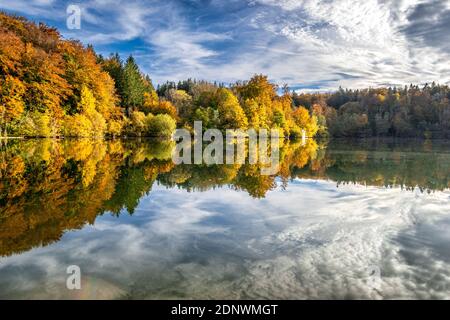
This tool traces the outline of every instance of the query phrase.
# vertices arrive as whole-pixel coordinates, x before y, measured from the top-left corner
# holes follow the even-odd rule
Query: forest
[[[155,88],[149,75],[143,73],[132,56],[124,60],[116,53],[107,57],[97,54],[92,46],[85,46],[77,40],[65,40],[56,29],[41,23],[36,24],[23,18],[0,12],[0,137],[100,137],[143,136],[169,138],[177,127],[192,129],[193,121],[202,121],[204,129],[212,128],[227,129],[278,129],[282,136],[292,138],[299,137],[304,129],[309,137],[362,137],[381,136],[435,138],[446,138],[450,136],[450,90],[447,85],[428,84],[421,87],[412,85],[401,88],[340,89],[332,93],[298,93],[285,86],[281,88],[270,82],[266,75],[254,75],[249,81],[241,81],[227,85],[192,79],[177,82],[167,82]]]
[[[297,136],[303,128],[312,136],[317,132],[316,118],[303,107],[293,108],[291,96],[287,91],[281,97],[277,93],[277,87],[268,81],[267,76],[257,75],[250,80],[227,87],[204,81],[187,80],[175,86],[167,84],[155,89],[149,76],[143,74],[132,55],[123,61],[117,53],[106,58],[96,54],[92,46],[84,47],[79,41],[63,40],[58,31],[43,24],[37,25],[22,18],[0,13],[0,129],[3,136],[44,137],[62,137],[145,136],[170,137],[177,126],[189,128],[194,120],[202,120],[205,129],[213,127],[218,129],[278,128],[283,136]]]
[[[433,138],[450,138],[450,88],[446,85],[441,85],[434,83],[421,86],[411,85],[403,87],[375,88],[353,90],[340,88],[337,92],[331,93],[293,94],[292,98],[295,106],[302,106],[308,109],[317,119],[321,128],[326,128],[324,134],[333,137],[407,137],[428,139]]]

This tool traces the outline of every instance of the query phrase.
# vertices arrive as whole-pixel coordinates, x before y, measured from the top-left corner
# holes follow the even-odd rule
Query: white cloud
[[[322,90],[334,89],[340,86],[360,87],[431,82],[450,83],[449,56],[446,41],[441,45],[438,40],[445,35],[450,15],[445,11],[448,4],[440,0],[369,0],[365,1],[347,0],[324,1],[302,0],[285,0],[233,1],[229,2],[211,1],[206,3],[194,1],[132,1],[92,0],[82,2],[85,25],[80,32],[75,33],[63,30],[64,36],[76,38],[101,47],[104,53],[117,50],[125,54],[135,53],[143,67],[157,81],[178,80],[191,77],[229,82],[250,77],[256,73],[265,73],[276,82]],[[63,4],[48,0],[7,2],[0,0],[0,8],[46,19],[64,21]],[[140,41],[138,45],[125,45],[136,40]]]
[[[276,299],[297,298],[448,298],[450,275],[448,268],[450,257],[447,251],[448,235],[445,231],[450,221],[447,214],[450,209],[448,192],[438,192],[431,194],[382,188],[346,185],[337,189],[334,182],[297,180],[286,189],[271,192],[262,200],[252,199],[244,192],[222,189],[190,193],[180,190],[155,187],[149,196],[144,197],[132,217],[122,216],[118,219],[105,216],[98,219],[95,226],[66,234],[61,241],[53,245],[3,259],[0,269],[1,296],[78,298],[64,288],[65,269],[68,264],[78,264],[89,281],[98,286],[97,292],[110,292],[109,298],[127,295],[137,298],[267,298]],[[370,283],[369,268],[378,267],[382,273]]]
[[[337,85],[362,87],[389,84],[421,83],[434,80],[449,83],[450,77],[444,72],[445,64],[441,60],[448,61],[449,57],[428,47],[420,47],[410,41],[400,30],[407,19],[407,13],[420,1],[409,1],[397,2],[370,0],[362,2],[353,0],[331,1],[282,1],[262,0],[261,3],[282,9],[274,15],[269,11],[254,22],[255,26],[286,38],[290,40],[290,45],[298,51],[297,57],[291,59],[293,67],[299,64],[292,60],[306,61],[308,65],[317,65],[317,72],[310,72],[298,67],[298,75],[292,77],[298,79],[301,73],[306,74],[306,82],[330,79],[335,73],[342,75],[329,82],[334,89]]]

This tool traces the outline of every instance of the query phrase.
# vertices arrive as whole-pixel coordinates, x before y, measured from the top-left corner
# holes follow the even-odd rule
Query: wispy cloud
[[[296,88],[326,90],[344,86],[358,87],[431,82],[450,83],[449,51],[450,7],[447,0],[351,0],[317,1],[310,0],[194,1],[155,1],[92,0],[79,2],[83,9],[83,29],[75,32],[65,29],[65,7],[69,2],[46,0],[24,1],[20,0],[13,2],[0,0],[0,8],[54,24],[60,27],[64,35],[69,38],[78,38],[87,43],[92,43],[104,54],[115,51],[125,54],[134,53],[144,68],[158,82],[194,77],[229,82],[250,77],[255,73],[266,73],[279,84],[286,83]]]
[[[96,293],[108,294],[108,298],[117,298],[124,294],[137,298],[199,298],[231,299],[249,298],[262,299],[322,298],[395,299],[444,299],[448,297],[448,285],[450,277],[448,244],[449,210],[449,192],[424,193],[364,186],[343,185],[336,189],[335,182],[295,180],[284,190],[278,189],[267,194],[266,199],[252,199],[246,193],[224,188],[199,193],[154,186],[150,195],[143,197],[133,216],[122,215],[118,218],[106,214],[98,218],[94,226],[87,226],[82,230],[66,233],[60,242],[2,259],[0,266],[0,297],[15,298],[81,298],[65,288],[66,266],[74,264],[81,266],[83,278],[90,283],[82,288],[89,295],[84,298],[97,298]],[[381,269],[378,287],[374,288],[367,283],[370,265]]]

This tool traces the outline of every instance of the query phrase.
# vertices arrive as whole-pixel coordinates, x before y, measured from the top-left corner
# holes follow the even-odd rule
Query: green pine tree
[[[144,104],[144,93],[148,91],[148,87],[145,80],[136,63],[134,58],[131,55],[127,60],[124,67],[123,75],[123,103],[127,109],[127,113],[130,114],[130,111],[136,109]]]

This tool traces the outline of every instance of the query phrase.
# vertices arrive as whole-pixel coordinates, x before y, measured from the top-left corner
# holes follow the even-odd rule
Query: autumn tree
[[[308,137],[314,137],[314,136],[317,132],[318,128],[317,123],[317,119],[315,116],[311,116],[309,112],[306,108],[302,107],[298,107],[293,113],[292,116],[296,125],[302,130],[305,130]]]
[[[271,124],[270,121],[272,114],[272,102],[276,95],[276,86],[268,81],[268,77],[263,75],[256,75],[247,82],[236,84],[234,88],[238,94],[244,107],[249,105],[244,102],[253,99],[252,106],[257,106],[257,111],[259,120],[258,123],[254,123],[255,128],[269,128]],[[245,110],[248,118],[250,117],[250,110]]]
[[[7,131],[8,125],[11,121],[16,120],[21,116],[24,111],[24,107],[23,96],[25,93],[25,85],[18,79],[9,75],[8,75],[3,79],[0,78],[0,115],[1,119],[0,126],[0,135],[7,136]]]
[[[220,124],[221,128],[226,129],[241,129],[245,130],[248,126],[248,122],[247,118],[238,101],[235,95],[228,89],[224,88],[220,88],[217,92],[218,111]]]

